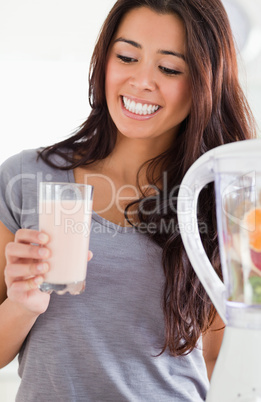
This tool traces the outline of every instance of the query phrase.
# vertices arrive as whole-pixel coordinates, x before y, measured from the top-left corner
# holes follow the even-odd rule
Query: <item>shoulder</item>
[[[24,151],[14,155],[5,160],[1,165],[0,170],[0,219],[9,230],[14,234],[22,225],[22,212],[24,208],[23,189],[24,179],[24,172],[23,164],[28,164],[30,159],[32,161],[36,160],[36,150],[32,150],[27,152]],[[32,166],[30,171],[32,172],[36,168]],[[24,185],[24,189],[28,189],[28,185]],[[30,193],[30,197],[27,197],[28,200],[32,198]]]
[[[25,165],[28,169],[31,165],[32,170],[33,169],[37,161],[38,150],[36,149],[31,149],[29,150],[25,150],[11,156],[4,161],[1,165],[1,171],[2,175],[4,173],[8,174],[9,173],[13,175],[21,173],[24,169]]]
[[[0,167],[0,186],[3,192],[12,192],[12,194],[16,193],[19,199],[24,199],[35,192],[40,181],[68,181],[69,176],[68,172],[64,172],[58,168],[48,165],[39,155],[40,148],[36,149],[30,149],[22,151],[19,153],[8,158]]]
[[[66,161],[60,156],[56,154],[52,154],[50,157],[50,164],[43,160],[39,155],[43,148],[37,148],[35,149],[30,149],[24,150],[10,157],[3,162],[0,167],[1,174],[10,174],[13,176],[21,173],[22,174],[26,173],[27,174],[36,174],[40,172],[53,174],[53,173],[66,165]],[[57,166],[57,167],[52,166],[52,163]]]

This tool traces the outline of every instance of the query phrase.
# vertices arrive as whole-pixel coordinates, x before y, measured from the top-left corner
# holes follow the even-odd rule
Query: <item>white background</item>
[[[88,71],[90,58],[100,26],[115,0],[0,0],[0,130],[1,136],[0,163],[9,156],[23,149],[48,145],[67,137],[85,120],[89,113],[88,94]],[[242,54],[238,56],[240,68],[240,80],[258,123],[261,128],[261,30],[259,21],[261,13],[261,0],[223,0],[229,13],[236,40]],[[19,382],[16,372],[17,363],[16,361],[0,371],[0,402],[12,402]]]
[[[0,163],[8,156],[26,148],[33,148],[38,146],[51,144],[69,135],[85,120],[89,113],[88,92],[88,73],[90,57],[99,31],[105,17],[115,0],[97,0],[93,1],[79,0],[0,0],[0,128],[2,143],[0,150]]]
[[[0,149],[0,163],[9,156],[23,149],[51,144],[68,136],[83,122],[89,113],[88,94],[88,72],[90,56],[100,27],[114,0],[97,0],[90,2],[83,0],[0,0],[0,130],[2,142]],[[241,82],[257,120],[261,127],[261,51],[261,30],[259,21],[261,13],[261,0],[223,0],[231,17],[231,21],[238,44],[242,51],[239,61]],[[252,40],[250,46],[245,39],[250,27],[252,28]],[[236,5],[242,7],[237,10]]]

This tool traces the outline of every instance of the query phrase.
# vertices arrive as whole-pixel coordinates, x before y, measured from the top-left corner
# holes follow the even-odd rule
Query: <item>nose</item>
[[[129,80],[129,83],[138,90],[143,91],[152,91],[156,89],[156,84],[155,73],[154,69],[152,65],[142,64],[138,64],[137,62],[136,68],[135,68],[133,73]]]

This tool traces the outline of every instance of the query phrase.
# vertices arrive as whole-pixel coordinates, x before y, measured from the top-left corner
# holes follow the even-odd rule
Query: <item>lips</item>
[[[148,103],[135,102],[133,99],[128,98],[124,95],[122,98],[123,105],[126,110],[136,115],[142,116],[146,116],[153,115],[160,107],[159,105]]]

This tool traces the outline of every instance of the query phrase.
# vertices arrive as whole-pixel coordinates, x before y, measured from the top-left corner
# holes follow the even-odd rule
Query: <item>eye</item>
[[[178,75],[182,74],[182,72],[177,70],[171,69],[161,66],[159,66],[160,69],[164,74],[169,75]]]
[[[136,59],[131,57],[125,56],[118,54],[117,53],[117,58],[121,60],[124,63],[128,63],[137,62],[137,60]]]

